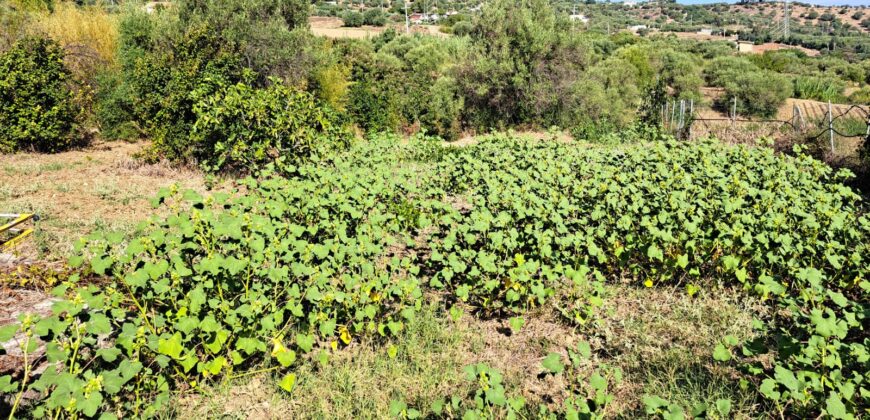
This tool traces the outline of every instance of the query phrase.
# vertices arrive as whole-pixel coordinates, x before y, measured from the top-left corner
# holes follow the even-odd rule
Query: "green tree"
[[[384,26],[387,22],[387,18],[383,12],[379,9],[375,8],[367,9],[363,14],[363,24],[373,26]]]
[[[331,110],[316,102],[311,94],[286,86],[279,79],[273,79],[267,88],[257,89],[243,82],[228,86],[221,86],[212,94],[200,99],[193,107],[196,120],[192,127],[189,141],[184,145],[191,151],[183,153],[209,171],[233,170],[252,171],[261,165],[281,158],[290,163],[297,163],[320,151],[346,146],[349,138]]]
[[[365,23],[365,19],[362,13],[353,10],[349,10],[342,15],[343,26],[348,27],[360,27]]]
[[[737,112],[742,115],[765,117],[771,117],[775,115],[780,107],[793,93],[791,80],[787,77],[771,71],[764,70],[759,72],[737,74],[734,79],[725,83],[725,93],[717,104],[724,109],[730,109],[730,101],[737,97]]]
[[[42,152],[55,152],[63,150],[73,145],[76,122],[78,112],[73,100],[73,95],[68,86],[70,74],[63,64],[64,51],[55,41],[39,38],[25,38],[15,43],[11,49],[0,56],[0,153],[8,153],[23,150],[34,150]]]
[[[460,69],[459,80],[465,100],[467,116],[479,127],[531,123],[547,125],[557,116],[562,115],[565,105],[574,102],[567,97],[577,76],[589,62],[588,46],[570,32],[570,23],[556,15],[551,5],[545,0],[496,0],[486,4],[473,25],[471,36],[475,50],[470,60]]]

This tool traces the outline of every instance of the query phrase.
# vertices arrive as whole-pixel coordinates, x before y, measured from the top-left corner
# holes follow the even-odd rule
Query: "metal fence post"
[[[833,121],[832,112],[832,105],[830,101],[828,103],[828,118],[829,126],[830,142],[831,152],[833,153],[835,152],[834,137]]]
[[[736,121],[736,116],[737,100],[736,95],[733,99],[732,112],[731,117],[733,126]]]

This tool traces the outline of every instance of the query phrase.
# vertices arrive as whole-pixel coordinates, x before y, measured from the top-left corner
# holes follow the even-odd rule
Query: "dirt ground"
[[[114,231],[128,231],[141,221],[146,220],[154,211],[149,201],[161,188],[175,184],[200,191],[206,191],[206,178],[198,171],[175,167],[165,164],[143,164],[131,156],[146,147],[147,143],[99,142],[86,148],[55,154],[38,154],[24,153],[0,156],[0,213],[36,213],[41,219],[35,223],[36,232],[16,249],[16,257],[33,261],[52,262],[65,258],[79,238],[99,229]]]
[[[341,38],[363,39],[377,36],[390,28],[400,31],[404,31],[405,27],[401,24],[393,24],[379,27],[373,26],[351,27],[343,27],[343,23],[342,19],[333,17],[309,17],[310,30],[316,35],[334,39]],[[413,25],[410,29],[412,33],[416,33],[447,37],[449,35],[441,32],[439,27],[435,25]]]

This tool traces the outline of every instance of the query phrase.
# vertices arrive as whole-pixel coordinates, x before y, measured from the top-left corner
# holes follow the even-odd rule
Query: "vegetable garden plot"
[[[88,237],[71,264],[114,279],[111,287],[78,286],[73,278],[55,291],[69,298],[57,304],[51,317],[25,319],[20,327],[2,330],[4,336],[22,329],[47,343],[48,358],[62,368],[34,377],[0,377],[2,392],[19,395],[31,389],[44,398],[13,407],[33,415],[147,415],[157,413],[174,392],[197,390],[203,381],[237,376],[253,371],[273,371],[286,391],[294,390],[297,366],[324,358],[360,337],[398,334],[420,308],[423,292],[433,288],[473,306],[481,316],[515,316],[537,306],[552,306],[572,325],[594,331],[605,282],[629,279],[645,286],[684,284],[691,294],[716,283],[739,285],[782,309],[773,318],[758,321],[762,339],[746,344],[725,336],[710,357],[741,369],[741,379],[756,384],[769,403],[792,415],[861,416],[867,409],[865,312],[867,307],[870,224],[858,195],[839,182],[847,176],[807,157],[782,157],[763,149],[666,142],[619,150],[520,140],[499,135],[465,149],[445,149],[430,140],[416,139],[403,146],[394,138],[380,138],[328,159],[292,168],[293,177],[270,176],[242,182],[238,192],[208,196],[167,190],[155,202],[175,209],[174,216],[145,223],[139,236]],[[577,378],[576,398],[568,400],[560,415],[599,412],[606,403],[607,384],[620,376],[603,365],[597,377]],[[488,395],[484,390],[472,401],[451,399],[446,414],[532,412],[513,398]],[[469,367],[468,376],[500,386],[485,366]],[[676,411],[660,400],[649,399],[649,414]],[[764,366],[757,361],[762,353],[773,362]],[[565,369],[550,359],[548,370]]]

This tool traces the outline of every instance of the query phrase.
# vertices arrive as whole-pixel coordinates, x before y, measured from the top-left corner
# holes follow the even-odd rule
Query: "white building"
[[[585,24],[589,22],[589,18],[584,15],[580,14],[573,14],[569,16],[569,17],[571,21],[577,21],[581,22]]]

